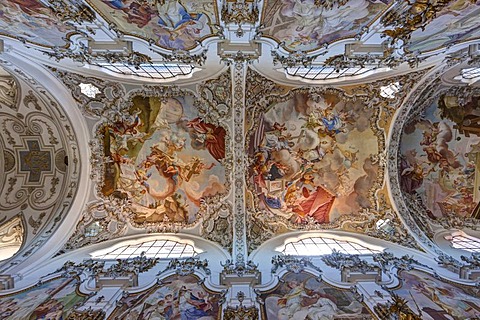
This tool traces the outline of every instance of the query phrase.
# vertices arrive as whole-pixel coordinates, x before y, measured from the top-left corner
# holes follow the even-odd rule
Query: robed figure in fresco
[[[125,119],[103,126],[104,146],[105,156],[111,160],[106,163],[104,185],[102,191],[104,195],[130,199],[132,203],[133,222],[138,225],[154,223],[193,223],[203,200],[224,192],[225,172],[222,162],[225,157],[225,145],[226,131],[223,127],[207,123],[198,117],[196,110],[193,106],[193,98],[171,98],[162,100],[156,97],[133,97],[131,113],[125,115]]]
[[[123,32],[154,40],[156,44],[168,49],[187,50],[191,49],[197,46],[197,42],[202,38],[211,34],[209,23],[209,19],[214,17],[208,17],[208,6],[211,4],[207,1],[149,0],[142,1],[136,0],[91,0],[94,2],[99,2],[101,11],[109,17]],[[195,7],[195,12],[190,8]]]
[[[480,215],[480,109],[479,98],[474,96],[468,97],[461,105],[457,96],[444,94],[430,105],[426,107],[422,114],[410,120],[404,131],[402,138],[400,168],[400,178],[402,191],[406,194],[409,201],[422,201],[426,207],[428,217],[434,220],[453,214],[458,216],[478,219]]]
[[[312,274],[302,272],[297,274],[289,273],[282,277],[282,281],[272,291],[261,294],[261,298],[266,302],[263,306],[264,318],[270,320],[310,319],[315,320],[341,319],[360,320],[371,319],[371,316],[363,304],[357,301],[349,291],[335,288],[323,282],[319,282]]]
[[[370,192],[378,175],[378,164],[372,163],[372,152],[378,151],[378,143],[369,123],[372,118],[368,109],[363,107],[362,101],[346,102],[339,96],[330,94],[313,98],[307,93],[293,93],[289,99],[280,99],[272,104],[270,108],[258,116],[259,120],[251,130],[250,141],[248,150],[251,158],[250,175],[253,187],[252,192],[259,197],[258,209],[268,211],[276,217],[281,218],[283,222],[296,225],[309,223],[326,224],[333,222],[342,214],[354,214],[373,205],[369,197]],[[260,220],[270,215],[261,215]]]
[[[157,285],[143,292],[135,294],[122,298],[122,305],[112,312],[111,319],[127,319],[144,320],[151,319],[174,320],[214,320],[218,319],[219,311],[219,303],[220,295],[209,291],[198,283],[198,277],[191,275],[186,276],[174,276],[163,279],[161,285]]]

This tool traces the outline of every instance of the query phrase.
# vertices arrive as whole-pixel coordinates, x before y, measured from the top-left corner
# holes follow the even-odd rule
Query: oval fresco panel
[[[63,23],[54,13],[51,9],[47,7],[39,0],[2,0],[0,3],[0,34],[15,38],[20,37],[30,42],[45,46],[63,46],[67,44],[63,39],[67,33],[75,31],[74,28]]]
[[[262,30],[263,35],[270,37],[281,43],[287,50],[296,51],[312,51],[321,47],[326,43],[332,43],[339,40],[347,38],[352,38],[356,35],[361,32],[363,27],[368,26],[379,17],[381,13],[388,8],[392,1],[388,0],[376,1],[378,0],[349,0],[344,6],[338,6],[334,5],[332,9],[326,9],[321,5],[316,5],[314,0],[269,0],[265,2],[262,17],[262,23],[264,27]]]
[[[473,5],[470,1],[458,0],[453,2],[438,14],[435,19],[426,26],[424,30],[420,28],[413,32],[408,47],[410,51],[420,50],[421,51],[429,51],[480,37],[480,1]]]
[[[226,192],[226,177],[224,167],[221,162],[225,155],[226,130],[222,127],[201,121],[194,106],[195,101],[191,95],[168,98],[137,96],[133,97],[129,115],[122,120],[105,124],[99,128],[99,134],[103,137],[104,153],[109,160],[105,166],[104,180],[101,192],[105,196],[111,196],[131,201],[132,218],[134,226],[169,222],[185,224],[195,223],[202,201]]]
[[[210,25],[217,23],[216,11],[216,1],[206,0],[193,0],[178,1],[174,0],[154,1],[119,0],[87,0],[88,3],[107,21],[115,25],[123,33],[143,38],[147,40],[152,40],[159,46],[167,49],[180,50],[189,50],[198,46],[198,42],[207,37],[212,35],[212,31]]]
[[[479,219],[480,215],[478,205],[480,198],[480,178],[478,169],[480,164],[480,101],[478,96],[470,97],[466,103],[460,105],[458,97],[452,94],[446,93],[441,95],[419,115],[410,120],[404,128],[401,140],[401,155],[399,166],[400,183],[402,191],[406,196],[407,202],[418,202],[426,207],[428,217],[434,220],[453,214],[459,217],[471,217]]]
[[[258,213],[274,220],[297,226],[307,223],[328,224],[345,215],[355,214],[363,208],[371,207],[370,193],[374,187],[379,171],[378,163],[374,163],[370,157],[379,153],[379,142],[373,130],[376,116],[373,110],[366,107],[360,99],[349,101],[341,97],[339,92],[309,94],[298,90],[288,97],[276,101],[263,113],[258,115],[259,120],[250,133],[249,154],[251,163],[248,174],[250,191],[257,196],[255,200]]]

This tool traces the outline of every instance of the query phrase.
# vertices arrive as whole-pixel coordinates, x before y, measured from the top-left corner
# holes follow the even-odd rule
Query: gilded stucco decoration
[[[36,242],[16,260],[20,261],[29,256],[53,233],[68,213],[76,192],[78,180],[80,175],[77,142],[69,120],[62,109],[50,94],[38,83],[30,78],[19,69],[13,68],[8,62],[3,62],[5,69],[12,73],[16,79],[3,77],[1,93],[8,98],[0,106],[0,154],[0,163],[3,173],[0,177],[0,211],[3,219],[9,220],[19,216],[23,222],[18,237],[23,238],[24,247]]]
[[[101,320],[105,319],[106,313],[105,315],[105,311],[101,310],[97,310],[87,309],[85,310],[73,310],[71,314],[70,313],[67,319],[68,320]]]
[[[375,312],[383,318],[381,319],[396,319],[409,318],[413,320],[422,320],[408,305],[408,300],[401,297],[394,293],[391,293],[392,300],[385,303],[381,303],[377,304],[374,308]]]
[[[402,44],[407,43],[411,38],[413,32],[418,29],[424,30],[427,25],[435,18],[437,17],[437,14],[454,2],[460,2],[458,1],[442,0],[433,2],[432,4],[419,0],[420,1],[404,2],[394,8],[382,17],[381,22],[388,29],[383,33],[390,37],[392,42],[402,42]],[[464,7],[468,1],[462,1]]]
[[[244,306],[243,302],[245,298],[245,293],[240,290],[237,294],[237,300],[239,301],[239,305],[235,306],[227,306],[224,311],[223,315],[223,319],[228,320],[259,320],[259,313],[258,309],[254,306]]]
[[[242,24],[255,24],[259,17],[258,3],[254,0],[240,1],[232,0],[228,0],[223,2],[221,13],[221,19],[227,24],[231,24],[231,23],[240,25],[240,30]]]
[[[421,1],[412,2],[410,9],[412,16],[408,22],[404,24],[403,30],[408,30],[411,36],[409,43],[406,46],[410,52],[428,52],[433,51],[442,47],[448,47],[456,43],[464,42],[480,38],[480,27],[478,24],[477,18],[480,13],[480,4],[476,1],[467,1],[459,0],[449,1],[442,0],[436,1],[430,6]],[[395,23],[406,21],[403,17]]]

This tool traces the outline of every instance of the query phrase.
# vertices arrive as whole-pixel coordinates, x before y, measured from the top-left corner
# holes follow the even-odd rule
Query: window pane
[[[329,238],[313,237],[304,239],[297,242],[286,244],[284,249],[282,252],[286,255],[314,256],[318,256],[332,253],[333,249],[343,253],[352,254],[371,254],[380,252],[379,250],[366,247],[361,244],[349,241],[338,240]]]
[[[172,241],[159,240],[155,241],[150,241],[139,244],[123,246],[108,253],[92,257],[95,259],[128,259],[140,256],[144,252],[147,257],[164,258],[178,258],[193,257],[198,254],[193,246]]]
[[[466,236],[460,235],[452,235],[451,238],[450,242],[451,242],[453,248],[459,249],[471,252],[480,252],[480,239],[467,235]]]

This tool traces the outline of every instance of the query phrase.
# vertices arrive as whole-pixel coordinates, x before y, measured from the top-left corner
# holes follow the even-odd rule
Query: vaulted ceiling
[[[54,235],[61,235],[55,248],[58,254],[93,243],[132,234],[159,232],[181,232],[197,235],[217,243],[240,261],[270,238],[292,231],[333,229],[384,239],[417,249],[436,252],[435,234],[454,228],[476,229],[480,215],[477,169],[480,138],[479,67],[480,6],[473,1],[396,2],[385,0],[349,0],[331,1],[297,0],[194,1],[74,0],[5,0],[0,5],[0,38],[2,42],[0,86],[1,166],[6,174],[0,176],[0,208],[9,246],[16,231],[25,245],[15,259],[17,264],[36,252]]]

